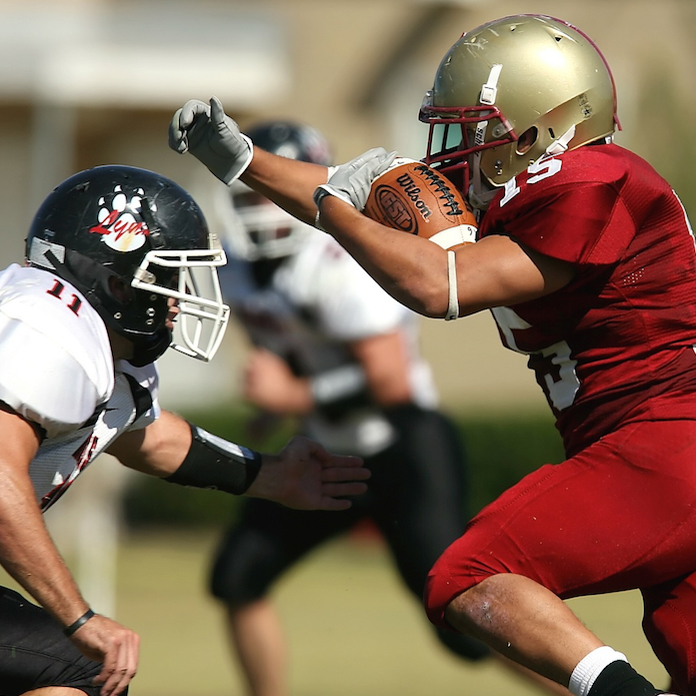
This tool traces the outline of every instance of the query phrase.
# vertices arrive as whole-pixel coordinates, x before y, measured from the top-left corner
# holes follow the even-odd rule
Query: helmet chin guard
[[[208,362],[217,351],[226,331],[230,313],[229,307],[224,304],[216,268],[227,263],[223,249],[211,250],[196,249],[192,250],[152,250],[146,254],[134,275],[132,287],[138,290],[161,295],[174,300],[179,310],[177,318],[178,330],[175,334],[182,342],[172,341],[172,348],[183,354]],[[177,273],[176,288],[157,285],[157,267],[174,269]]]

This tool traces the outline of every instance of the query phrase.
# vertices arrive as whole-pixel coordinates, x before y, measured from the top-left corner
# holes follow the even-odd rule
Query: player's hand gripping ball
[[[429,239],[446,250],[476,241],[477,226],[473,211],[459,192],[446,178],[424,163],[399,156],[387,170],[374,180],[363,213],[386,226]]]

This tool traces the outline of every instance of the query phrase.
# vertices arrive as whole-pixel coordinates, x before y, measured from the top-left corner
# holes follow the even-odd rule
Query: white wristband
[[[459,318],[458,288],[457,284],[456,263],[456,256],[454,250],[447,250],[447,257],[448,282],[449,292],[449,298],[448,309],[445,318],[448,321]]]
[[[240,133],[241,138],[245,141],[248,149],[242,160],[238,162],[235,161],[226,174],[223,180],[225,184],[229,185],[238,180],[240,176],[244,173],[252,161],[254,153],[254,148],[253,143],[249,137],[242,133]]]

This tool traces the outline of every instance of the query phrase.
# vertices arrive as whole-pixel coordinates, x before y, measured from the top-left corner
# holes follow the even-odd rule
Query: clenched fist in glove
[[[387,152],[383,147],[377,147],[369,150],[350,161],[332,169],[332,173],[327,183],[320,186],[314,191],[314,200],[318,209],[323,198],[328,195],[336,196],[353,206],[359,211],[363,210],[367,202],[373,181],[390,167],[396,156],[396,152]]]
[[[181,155],[189,151],[218,178],[228,185],[235,180],[245,171],[253,156],[253,145],[251,140],[239,130],[237,123],[225,114],[222,104],[216,97],[212,97],[209,104],[198,100],[190,100],[174,114],[169,129],[169,146]]]

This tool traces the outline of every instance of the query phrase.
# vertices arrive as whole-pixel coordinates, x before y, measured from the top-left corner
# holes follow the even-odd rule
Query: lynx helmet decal
[[[107,196],[101,196],[98,201],[99,207],[97,215],[98,224],[90,228],[88,232],[103,235],[103,242],[116,251],[125,252],[135,251],[143,246],[149,233],[146,223],[138,218],[141,210],[141,200],[144,193],[142,188],[138,189],[135,195],[129,198],[123,191],[121,185],[116,185],[113,192]]]

